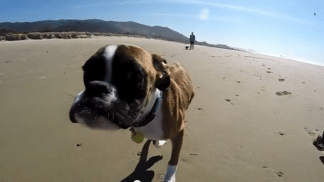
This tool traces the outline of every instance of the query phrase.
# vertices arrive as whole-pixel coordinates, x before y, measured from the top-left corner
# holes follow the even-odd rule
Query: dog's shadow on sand
[[[147,170],[154,165],[154,164],[162,159],[162,156],[155,156],[151,157],[148,161],[147,158],[148,151],[151,141],[152,140],[147,140],[142,149],[142,150],[139,162],[136,167],[133,173],[132,173],[124,179],[120,181],[123,182],[133,182],[137,180],[141,182],[151,182],[153,179],[155,174],[153,170]]]

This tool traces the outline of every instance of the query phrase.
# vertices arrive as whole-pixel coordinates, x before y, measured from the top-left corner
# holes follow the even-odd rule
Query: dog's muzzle
[[[112,111],[112,101],[116,100],[116,97],[114,97],[113,89],[108,83],[100,81],[93,81],[85,84],[86,90],[78,94],[75,98],[72,106],[69,113],[69,116],[72,123],[78,123],[78,117],[88,120],[94,120],[99,116],[103,116],[109,120],[114,120],[114,115]]]

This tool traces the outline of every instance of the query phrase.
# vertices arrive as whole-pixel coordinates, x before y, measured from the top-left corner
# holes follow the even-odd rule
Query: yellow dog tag
[[[144,138],[144,135],[143,134],[139,132],[137,133],[134,131],[132,131],[132,137],[131,137],[133,141],[134,141],[139,144],[139,143],[143,142]]]

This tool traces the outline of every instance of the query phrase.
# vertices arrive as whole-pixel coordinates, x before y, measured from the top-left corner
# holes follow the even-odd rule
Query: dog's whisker
[[[72,97],[74,97],[72,98],[76,97],[71,94],[64,92],[62,92],[62,93]]]

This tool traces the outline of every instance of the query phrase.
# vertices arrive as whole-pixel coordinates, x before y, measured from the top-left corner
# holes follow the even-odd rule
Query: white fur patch
[[[156,140],[154,144],[155,147],[159,148],[166,144],[168,141],[169,140]]]
[[[111,86],[112,91],[108,94],[109,95],[104,98],[106,102],[110,103],[117,100],[116,94],[116,90],[115,87]]]
[[[177,167],[177,166],[168,165],[167,171],[164,179],[164,182],[175,182],[175,178]]]
[[[106,58],[106,62],[108,70],[107,71],[105,81],[109,83],[111,83],[112,67],[112,61],[116,51],[118,47],[117,45],[110,45],[105,48],[103,56]]]
[[[75,98],[74,101],[74,103],[79,102],[82,98],[84,90],[80,92],[79,92]]]
[[[161,99],[159,105],[157,109],[155,118],[149,123],[145,126],[141,127],[136,127],[134,128],[135,132],[139,132],[143,134],[145,138],[153,140],[160,140],[165,138],[163,138],[162,121],[163,117],[162,113],[162,109],[163,99]],[[155,94],[153,94],[154,97],[150,98],[151,102],[145,110],[145,114],[151,111],[152,108],[157,97],[161,97],[162,93],[160,90],[156,89]]]
[[[154,105],[156,98],[161,97],[161,93],[162,94],[160,90],[156,89],[151,95],[150,99],[149,97],[150,102],[146,107],[143,114],[145,115],[149,113],[149,111],[150,113]],[[139,102],[138,100],[134,100],[137,102],[137,101]]]

